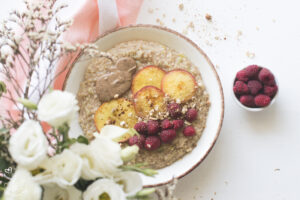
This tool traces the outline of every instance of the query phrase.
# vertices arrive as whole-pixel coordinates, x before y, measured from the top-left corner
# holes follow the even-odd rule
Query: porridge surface
[[[185,137],[182,133],[182,131],[178,131],[177,136],[172,142],[171,144],[162,144],[160,148],[154,151],[148,151],[144,149],[140,149],[139,153],[134,160],[128,164],[144,163],[149,167],[156,169],[165,167],[171,164],[181,158],[195,147],[206,125],[206,120],[210,105],[208,93],[206,91],[202,81],[200,73],[198,70],[184,55],[158,43],[139,40],[135,40],[118,44],[107,52],[111,54],[114,60],[124,57],[131,57],[136,61],[137,67],[137,71],[148,65],[155,65],[166,71],[169,71],[178,68],[187,70],[194,76],[198,84],[195,95],[190,101],[188,101],[186,106],[183,106],[182,112],[193,107],[198,110],[198,117],[192,124],[196,131],[196,135],[189,137]],[[93,133],[97,131],[94,122],[94,115],[98,107],[104,102],[100,102],[96,92],[96,86],[97,78],[107,73],[112,64],[110,60],[106,58],[96,58],[91,61],[87,67],[77,95],[80,109],[79,116],[79,123],[85,135],[91,140],[93,136]],[[132,96],[130,90],[122,96],[132,101]],[[126,147],[126,144],[121,145]]]

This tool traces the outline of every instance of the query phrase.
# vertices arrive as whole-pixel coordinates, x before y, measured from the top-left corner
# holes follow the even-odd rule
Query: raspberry
[[[197,117],[197,112],[198,114],[197,110],[192,108],[193,109],[189,109],[186,114],[185,116],[186,120],[190,122],[194,121]]]
[[[249,95],[244,95],[240,97],[240,102],[244,105],[248,107],[255,107],[254,98],[253,96]]]
[[[243,94],[247,94],[249,91],[247,84],[241,81],[236,81],[236,82],[233,88],[235,94],[241,95]]]
[[[130,138],[129,139],[128,143],[130,146],[135,145],[139,146],[139,148],[143,148],[145,140],[145,137],[142,135],[135,135]]]
[[[256,80],[250,80],[247,85],[251,94],[254,95],[258,94],[260,90],[261,90],[263,86],[262,86],[261,82],[260,82]]]
[[[167,129],[169,130],[164,130],[160,133],[160,137],[161,141],[165,143],[169,143],[173,141],[175,139],[176,135],[176,131],[173,129]]]
[[[145,149],[150,150],[154,150],[159,148],[161,144],[161,141],[159,137],[157,136],[150,136],[146,138],[144,145]]]
[[[147,124],[144,122],[139,122],[135,124],[134,128],[138,133],[142,134],[146,134],[147,132]]]
[[[245,68],[245,70],[247,77],[251,78],[255,78],[257,77],[259,72],[261,68],[262,67],[260,67],[256,65],[249,65],[249,66]]]
[[[180,119],[178,120],[173,120],[174,129],[177,130],[183,127],[184,121]]]
[[[158,121],[151,120],[149,121],[148,121],[147,125],[147,129],[148,135],[154,135],[158,133],[159,131],[159,127],[160,129]]]
[[[249,76],[248,76],[246,71],[244,70],[240,70],[238,73],[237,71],[236,78],[239,82],[240,81],[247,82],[249,80]]]
[[[264,107],[269,105],[271,100],[269,96],[261,94],[259,95],[258,95],[254,98],[255,104],[256,106],[260,107]]]
[[[264,94],[272,98],[276,95],[278,88],[275,84],[274,86],[264,86]]]
[[[178,104],[176,103],[172,103],[168,105],[168,111],[169,113],[172,118],[176,118],[180,116],[181,114],[181,106]]]
[[[191,136],[195,135],[196,132],[193,126],[186,126],[183,131],[183,134],[186,136]]]
[[[164,130],[173,128],[173,123],[167,119],[166,119],[162,121],[161,124],[162,129]]]
[[[259,72],[259,73],[258,77],[261,82],[266,85],[270,85],[271,86],[275,84],[274,76],[268,69],[264,68]]]

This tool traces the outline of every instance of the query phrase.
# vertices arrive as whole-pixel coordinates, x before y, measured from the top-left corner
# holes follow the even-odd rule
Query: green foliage
[[[134,165],[128,165],[120,166],[121,169],[125,171],[135,171],[141,173],[142,173],[147,176],[151,176],[152,177],[158,173],[157,171],[149,168],[143,168],[144,164],[138,164]]]
[[[0,96],[1,98],[2,94],[7,92],[6,85],[3,81],[0,81]]]
[[[19,100],[18,98],[18,102],[22,104],[24,104],[22,105],[28,109],[33,110],[37,110],[37,105],[33,102],[29,100],[24,98],[20,98]]]
[[[89,185],[91,185],[94,181],[95,180],[91,180],[79,179],[75,184],[74,186],[79,190],[81,191],[85,191]]]
[[[88,144],[89,142],[87,138],[83,136],[79,136],[78,138],[69,138],[69,137],[68,133],[70,128],[68,124],[66,123],[65,123],[57,129],[59,135],[58,137],[55,133],[55,128],[53,128],[54,132],[54,133],[50,134],[56,139],[57,143],[57,146],[55,147],[56,149],[56,153],[60,153],[65,149],[69,148],[72,144],[76,143],[76,142],[84,144]],[[59,137],[60,136],[62,137]]]

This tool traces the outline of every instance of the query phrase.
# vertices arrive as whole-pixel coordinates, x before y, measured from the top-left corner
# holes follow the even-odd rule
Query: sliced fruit
[[[146,67],[145,67],[139,71],[137,73],[134,77],[132,83],[132,93],[135,94],[142,88],[146,86],[154,86],[158,88],[160,88],[161,84],[161,81],[166,72],[160,68],[156,66],[151,65]]]
[[[134,107],[131,101],[128,100],[124,98],[120,98],[120,99],[113,100],[102,104],[95,113],[94,118],[95,125],[98,131],[101,132],[101,129],[106,125],[114,125],[127,128],[134,127],[137,121],[136,114]],[[120,139],[123,141],[128,139],[132,136],[128,135],[128,138]]]
[[[195,93],[196,89],[196,81],[193,75],[190,73],[182,69],[176,69],[169,72],[164,76],[161,84],[161,88],[164,93],[173,99],[176,100],[178,99],[182,103],[187,101],[193,97]]]
[[[144,87],[135,94],[134,99],[134,104],[135,110],[137,115],[143,118],[146,118],[150,116],[157,117],[159,116],[159,113],[163,113],[166,112],[166,106],[164,98],[164,94],[161,90],[156,87],[152,86],[147,86],[145,87]]]

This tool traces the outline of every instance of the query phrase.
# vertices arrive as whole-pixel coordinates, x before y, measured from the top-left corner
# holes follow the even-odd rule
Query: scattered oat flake
[[[261,29],[258,27],[256,27],[256,30],[259,31]]]
[[[173,17],[172,22],[175,23],[176,21],[175,17],[174,19]]]
[[[181,2],[181,4],[179,4],[179,10],[181,10],[181,12],[184,8],[184,6]]]
[[[281,171],[279,170],[281,169],[278,168],[274,169],[274,171]]]
[[[253,59],[255,57],[255,53],[247,51],[246,54],[247,57],[251,59]]]
[[[164,19],[166,16],[164,13],[163,15],[162,15]]]
[[[153,8],[149,8],[148,11],[148,13],[152,14],[154,12]]]
[[[211,21],[212,21],[212,16],[210,14],[206,14],[205,16],[206,20]]]
[[[243,34],[241,30],[238,30],[237,33],[237,38],[236,36],[237,40],[240,40],[240,38]]]
[[[157,24],[158,23],[162,26],[164,26],[164,22],[162,22],[158,17],[156,20]]]

